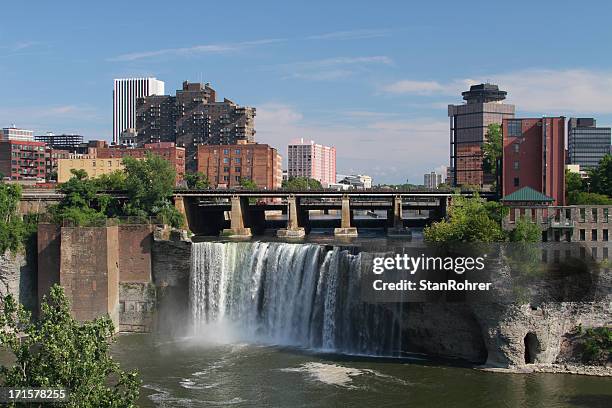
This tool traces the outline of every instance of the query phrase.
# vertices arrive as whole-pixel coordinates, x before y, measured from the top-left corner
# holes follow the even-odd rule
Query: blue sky
[[[461,102],[460,92],[471,84],[491,80],[506,90],[521,116],[560,115],[596,116],[600,125],[612,125],[612,25],[610,21],[612,7],[608,2],[532,1],[528,2],[432,1],[237,1],[228,2],[197,1],[165,2],[90,2],[56,1],[11,2],[3,5],[0,41],[0,126],[15,125],[41,132],[75,132],[90,138],[110,139],[112,132],[112,78],[151,75],[166,82],[166,93],[173,93],[183,80],[211,82],[220,98],[227,97],[240,104],[257,107],[256,140],[276,146],[284,156],[287,142],[302,137],[338,147],[338,173],[367,173],[377,182],[422,182],[422,173],[448,164],[448,132],[447,104]]]

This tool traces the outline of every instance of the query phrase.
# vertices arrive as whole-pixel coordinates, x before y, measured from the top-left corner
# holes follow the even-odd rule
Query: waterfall
[[[361,258],[337,247],[330,249],[314,244],[300,244],[252,242],[225,243],[206,242],[193,244],[190,283],[190,305],[194,328],[198,332],[214,325],[226,325],[234,327],[245,340],[345,353],[393,356],[401,350],[401,319],[400,306],[368,304],[361,301]]]

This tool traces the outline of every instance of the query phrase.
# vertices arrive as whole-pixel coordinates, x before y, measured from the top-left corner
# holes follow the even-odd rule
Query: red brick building
[[[44,181],[46,176],[45,165],[45,143],[32,141],[18,140],[8,140],[0,142],[0,172],[6,178],[10,178],[10,180],[27,180]]]
[[[55,149],[47,146],[45,149],[45,165],[46,181],[57,181],[58,161],[60,159],[66,159],[71,157],[71,152],[67,150]]]
[[[565,117],[545,117],[543,118],[503,119],[503,186],[502,193],[504,197],[522,188],[527,186],[553,199],[555,205],[565,205]]]
[[[228,145],[198,145],[197,166],[198,172],[205,174],[213,188],[232,188],[240,186],[242,179],[251,179],[259,188],[271,190],[280,188],[282,183],[282,159],[277,150],[266,144],[261,144],[240,140],[238,144]]]
[[[99,147],[96,150],[96,157],[101,159],[112,158],[121,158],[125,157],[142,158],[146,157],[147,153],[151,153],[160,156],[171,163],[175,170],[177,175],[177,182],[182,181],[185,173],[185,149],[182,147],[176,147],[174,143],[170,142],[161,142],[157,143],[146,144],[141,148],[131,148],[123,146]]]

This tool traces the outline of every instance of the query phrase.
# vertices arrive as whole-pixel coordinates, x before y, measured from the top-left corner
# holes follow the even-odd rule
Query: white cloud
[[[361,56],[357,57],[338,57],[307,61],[301,61],[276,65],[269,68],[277,70],[284,74],[283,79],[289,79],[294,78],[312,80],[335,80],[349,77],[358,72],[362,72],[368,69],[369,65],[388,65],[393,64],[393,60],[386,56]]]
[[[312,40],[350,40],[363,39],[383,37],[389,36],[392,30],[386,29],[362,29],[360,30],[338,31],[315,35],[307,37],[307,39]]]
[[[177,56],[187,56],[205,54],[215,54],[233,52],[252,47],[282,42],[287,41],[284,39],[264,39],[260,40],[248,41],[242,42],[199,45],[188,47],[171,48],[149,51],[129,53],[116,56],[109,59],[109,61],[132,61],[170,55]]]
[[[543,69],[527,69],[510,72],[482,76],[483,80],[467,79],[456,79],[448,82],[405,80],[395,82],[382,87],[382,91],[390,94],[439,95],[455,96],[455,101],[461,92],[467,90],[470,85],[487,81],[498,85],[508,92],[508,102],[516,105],[518,111],[533,112],[555,115],[579,113],[589,114],[606,113],[612,113],[612,71],[601,71],[585,69],[567,69],[563,70]],[[449,99],[449,104],[454,101]]]
[[[291,106],[280,104],[264,104],[258,106],[256,120],[257,140],[262,143],[267,143],[277,148],[285,159],[288,142],[301,138],[335,146],[337,150],[338,173],[369,173],[377,182],[403,182],[408,178],[415,183],[421,181],[423,172],[435,168],[448,154],[448,123],[444,120],[423,119],[387,120],[379,116],[361,116],[367,122],[350,120],[339,124],[314,123],[307,120],[301,113]]]

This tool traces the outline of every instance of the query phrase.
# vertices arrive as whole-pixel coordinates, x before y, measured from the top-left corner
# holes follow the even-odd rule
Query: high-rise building
[[[115,79],[113,91],[113,143],[118,144],[120,135],[124,130],[136,127],[136,102],[138,98],[154,95],[165,95],[164,82],[153,78],[128,78],[124,79]]]
[[[568,163],[580,165],[581,170],[597,167],[600,160],[610,151],[611,135],[611,127],[597,127],[595,118],[570,118],[568,122]]]
[[[336,182],[336,148],[317,144],[313,141],[305,141],[301,138],[299,141],[288,146],[288,177],[304,177],[317,180],[325,187]]]
[[[452,173],[450,179],[455,187],[467,184],[481,186],[485,184],[491,184],[495,179],[495,175],[485,175],[483,171],[483,164],[482,145],[486,138],[488,124],[497,123],[501,124],[503,119],[514,117],[515,107],[509,104],[504,104],[503,101],[506,97],[507,92],[500,90],[497,85],[485,83],[477,85],[471,85],[470,90],[462,93],[465,104],[457,105],[448,105],[448,115],[450,119],[450,167]]]
[[[20,129],[13,126],[1,129],[0,136],[0,140],[3,141],[13,140],[20,141],[34,141],[33,131],[24,129]]]
[[[424,187],[426,188],[433,189],[437,189],[439,186],[443,181],[443,177],[441,174],[437,174],[434,170],[432,172],[424,174]]]
[[[77,147],[83,143],[83,136],[75,134],[56,134],[49,132],[44,135],[38,135],[34,136],[35,141],[43,142],[49,147],[55,149],[59,149],[66,150]]]
[[[176,96],[156,96],[140,98],[137,104],[136,137],[138,145],[167,141],[176,142],[178,146],[185,147],[187,156],[187,168],[192,171],[196,170],[197,146],[201,144],[214,145],[229,145],[236,144],[239,140],[254,141],[255,130],[254,126],[255,108],[240,106],[228,99],[221,101],[216,101],[216,92],[209,84],[191,83],[184,81],[181,90],[177,90]]]
[[[564,162],[565,150],[565,117],[546,117],[539,118],[504,119],[503,124],[503,186],[502,195],[506,196],[525,187],[529,187],[553,199],[555,205],[565,205],[565,166]]]
[[[197,166],[198,171],[206,176],[213,188],[232,188],[240,186],[244,179],[252,180],[259,188],[271,190],[280,188],[282,184],[282,159],[277,150],[266,144],[261,144],[241,140],[237,144],[227,145],[198,145]]]

